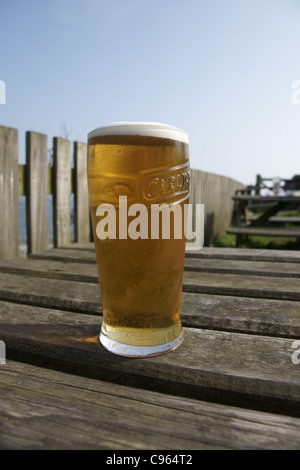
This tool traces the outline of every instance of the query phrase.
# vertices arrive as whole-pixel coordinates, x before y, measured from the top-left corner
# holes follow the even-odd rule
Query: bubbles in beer
[[[181,129],[158,123],[139,123],[119,122],[99,128],[89,133],[88,179],[90,202],[104,321],[104,327],[109,337],[120,335],[126,339],[126,330],[130,331],[131,345],[139,330],[143,337],[143,345],[164,344],[167,340],[177,338],[181,335],[180,311],[185,250],[185,238],[160,239],[129,239],[98,239],[96,232],[98,222],[97,207],[104,203],[114,205],[118,222],[120,209],[117,199],[121,196],[127,196],[128,206],[132,204],[143,204],[149,207],[152,202],[157,203],[164,201],[174,204],[183,204],[188,202],[189,186],[189,163],[188,134]]]

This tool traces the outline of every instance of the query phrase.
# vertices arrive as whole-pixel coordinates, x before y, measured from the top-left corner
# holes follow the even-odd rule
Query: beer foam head
[[[88,134],[88,139],[95,137],[101,136],[114,135],[136,135],[153,137],[177,140],[189,144],[189,137],[186,131],[169,125],[160,123],[152,122],[129,122],[123,121],[109,124],[95,129]]]

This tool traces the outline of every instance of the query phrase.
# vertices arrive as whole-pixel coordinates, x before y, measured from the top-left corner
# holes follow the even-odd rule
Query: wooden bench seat
[[[245,194],[240,195],[236,195],[231,198],[235,201],[236,226],[227,228],[227,234],[232,234],[236,236],[236,247],[239,246],[244,236],[260,236],[296,238],[300,240],[300,230],[299,225],[300,217],[292,217],[287,213],[291,210],[296,210],[300,205],[300,196],[265,196]],[[289,223],[296,224],[292,227],[275,227],[268,225],[269,222],[276,223]],[[257,217],[250,213],[254,207],[260,207],[264,211]],[[282,214],[279,216],[276,214]]]
[[[268,219],[268,222],[275,223],[292,223],[299,224],[300,222],[300,217],[294,216],[273,216]],[[251,217],[248,217],[248,220],[252,222],[252,221],[256,221],[258,217],[253,216],[249,216]]]
[[[0,340],[6,344],[7,362],[0,365],[0,449],[90,449],[117,450],[189,449],[190,454],[195,449],[298,449],[300,440],[300,383],[299,379],[300,339],[300,251],[207,248],[186,253],[181,315],[184,332],[184,343],[176,350],[163,356],[138,359],[116,356],[107,352],[99,342],[102,308],[93,245],[88,243],[47,250],[28,258],[4,262],[0,266]]]
[[[0,417],[1,449],[70,450],[107,450],[99,455],[103,462],[116,451],[117,456],[121,455],[120,450],[131,450],[130,455],[150,460],[150,454],[141,451],[157,449],[164,450],[182,450],[180,454],[190,455],[184,461],[196,462],[193,450],[276,449],[297,449],[300,438],[299,419],[219,404],[131,387],[64,373],[27,364],[10,361],[8,367],[0,369]]]
[[[259,227],[250,227],[244,226],[246,227],[231,227],[227,229],[227,234],[242,235],[252,235],[276,237],[289,237],[300,238],[300,229],[289,228],[285,228]]]

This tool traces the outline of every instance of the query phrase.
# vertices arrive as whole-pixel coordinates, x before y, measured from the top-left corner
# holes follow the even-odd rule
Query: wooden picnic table
[[[0,364],[0,449],[95,449],[140,451],[145,450],[173,450],[185,455],[196,449],[298,449],[300,445],[300,298],[300,251],[284,251],[208,248],[186,254],[181,316],[184,329],[184,342],[178,349],[162,356],[142,359],[127,358],[109,354],[98,341],[101,319],[101,305],[93,244],[76,243],[62,248],[55,248],[0,264],[0,339],[6,345],[6,364]]]
[[[236,219],[236,226],[227,228],[227,233],[236,235],[236,247],[238,247],[243,237],[251,235],[277,237],[292,237],[300,240],[300,227],[299,229],[300,218],[296,216],[290,217],[279,217],[278,213],[282,211],[286,211],[290,209],[294,210],[300,207],[300,196],[266,196],[246,194],[237,194],[232,197],[235,203]],[[277,223],[287,222],[290,224],[295,224],[291,227],[283,227],[265,226],[267,222]],[[260,208],[263,212],[257,217],[249,217],[249,210]]]

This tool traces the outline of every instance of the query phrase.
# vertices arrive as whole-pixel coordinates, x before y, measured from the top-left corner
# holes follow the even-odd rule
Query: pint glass
[[[188,134],[183,130],[160,123],[135,123],[121,122],[98,128],[88,134],[88,179],[90,206],[101,298],[103,318],[99,340],[108,351],[119,355],[137,357],[158,355],[177,348],[182,342],[183,337],[180,313],[185,251],[184,208],[189,196],[189,155]]]

